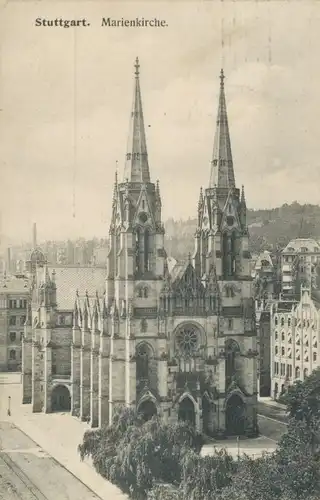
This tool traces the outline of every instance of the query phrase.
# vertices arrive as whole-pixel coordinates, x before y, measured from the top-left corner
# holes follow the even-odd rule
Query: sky
[[[170,217],[185,219],[196,216],[199,188],[208,186],[218,100],[220,67],[224,67],[226,95],[236,182],[238,187],[245,186],[247,205],[251,208],[269,208],[294,201],[320,204],[320,150],[318,121],[320,116],[320,70],[318,49],[320,45],[320,1],[227,1],[115,2],[81,1],[74,3],[69,1],[3,1],[1,10],[0,141],[1,178],[0,191],[1,231],[6,241],[31,240],[32,223],[37,222],[39,240],[107,236],[111,212],[111,202],[116,164],[121,178],[123,172],[134,83],[133,66],[135,57],[139,55],[142,94],[150,168],[152,181],[160,180],[164,220]],[[168,26],[163,28],[114,28],[101,26],[102,17],[133,19],[137,17],[165,19]],[[39,18],[87,19],[91,25],[86,28],[35,27],[35,20]]]

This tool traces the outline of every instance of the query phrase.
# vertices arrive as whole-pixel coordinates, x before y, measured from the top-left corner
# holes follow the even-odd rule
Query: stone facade
[[[271,395],[275,400],[287,390],[288,386],[293,384],[295,380],[299,380],[303,381],[313,370],[319,367],[320,352],[319,347],[320,321],[320,298],[319,291],[314,290],[310,287],[302,287],[299,302],[277,302],[272,306],[271,319]]]
[[[120,406],[134,407],[147,418],[156,413],[170,423],[182,418],[191,421],[198,430],[211,434],[253,434],[256,430],[257,370],[257,351],[255,313],[249,264],[250,259],[244,190],[236,189],[225,99],[223,72],[221,78],[218,117],[210,181],[207,189],[201,190],[198,208],[198,226],[195,238],[195,251],[184,262],[171,264],[164,247],[164,228],[161,215],[162,205],[159,184],[151,182],[144,125],[138,60],[135,69],[135,93],[123,181],[115,180],[109,238],[105,295],[76,294],[70,345],[71,375],[70,379],[71,411],[82,419],[90,421],[93,427],[111,422],[115,409]],[[35,382],[36,378],[52,377],[52,369],[42,365],[34,345],[43,337],[44,360],[51,361],[54,330],[47,304],[47,322],[40,334],[35,325],[29,325],[33,336],[32,349],[33,384],[32,401],[36,412],[39,407],[50,412],[49,398]],[[45,287],[51,304],[55,303],[55,281],[45,272]],[[41,330],[41,305],[39,309]]]
[[[29,299],[29,288],[28,281],[25,277],[5,276],[0,283],[0,371],[20,371],[22,362],[22,342],[24,330],[24,325],[26,320],[27,306]]]

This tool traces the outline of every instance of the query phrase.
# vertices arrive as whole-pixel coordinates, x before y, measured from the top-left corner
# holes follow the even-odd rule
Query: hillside
[[[259,252],[266,249],[270,250],[285,246],[291,239],[299,237],[312,237],[316,239],[320,239],[320,206],[308,204],[302,205],[294,201],[291,205],[285,204],[277,208],[265,210],[248,210],[247,215],[250,234],[250,247],[252,252]],[[196,228],[197,222],[196,218],[192,219],[176,221],[169,219],[165,224],[166,233],[165,244],[168,254],[178,259],[182,259],[187,257],[188,253],[194,251],[194,235]]]

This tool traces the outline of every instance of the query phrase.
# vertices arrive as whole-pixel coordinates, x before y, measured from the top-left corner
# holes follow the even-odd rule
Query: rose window
[[[176,347],[180,355],[184,357],[188,357],[192,356],[196,352],[198,345],[198,335],[197,331],[193,328],[186,328],[179,331],[176,336]]]

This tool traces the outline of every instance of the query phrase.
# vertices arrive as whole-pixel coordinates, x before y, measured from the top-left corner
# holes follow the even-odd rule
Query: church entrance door
[[[178,419],[183,421],[188,422],[193,426],[195,426],[195,410],[194,405],[190,398],[186,396],[181,402],[179,406]]]
[[[67,387],[60,385],[54,388],[52,392],[52,411],[55,412],[66,411],[70,411],[71,409],[71,399],[69,391]]]
[[[245,405],[241,397],[235,394],[235,395],[231,396],[226,405],[226,430],[228,435],[235,435],[239,436],[244,434],[245,426]]]
[[[142,415],[143,419],[146,421],[150,420],[153,416],[157,415],[157,409],[153,401],[145,401],[140,405],[138,409],[138,413]]]

